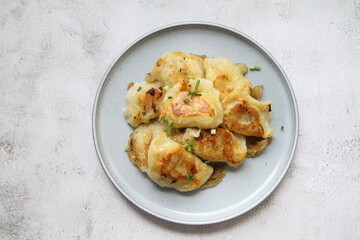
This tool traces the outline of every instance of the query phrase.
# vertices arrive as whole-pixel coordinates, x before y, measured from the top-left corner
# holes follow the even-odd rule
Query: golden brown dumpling
[[[131,126],[136,127],[142,123],[147,123],[151,120],[159,116],[159,112],[161,103],[163,98],[163,90],[160,84],[151,84],[144,82],[133,84],[128,90],[126,98],[127,104],[124,110],[124,114],[127,121]]]
[[[185,149],[179,144],[167,137],[166,132],[159,132],[151,142],[148,153],[148,168],[147,173],[150,178],[160,186],[174,188],[179,191],[190,191],[201,187],[210,177],[213,171],[212,167],[204,163],[197,157],[193,154]]]
[[[188,128],[184,133],[173,133],[171,137],[176,141],[177,141],[181,144],[189,143],[193,138],[194,140],[192,146],[194,153],[201,158],[210,162],[226,162],[229,166],[236,167],[241,164],[244,160],[246,156],[247,150],[246,145],[246,141],[244,136],[239,134],[233,133],[231,131],[220,128],[217,128],[215,134],[211,134],[211,130],[201,129]]]
[[[207,79],[213,82],[215,88],[220,91],[220,99],[222,99],[235,89],[242,91],[250,95],[251,86],[251,82],[244,77],[242,72],[238,66],[237,66],[227,58],[205,58],[204,64],[206,75],[206,79]]]
[[[156,121],[154,120],[147,124],[142,124],[135,129],[134,133],[130,133],[129,145],[129,149],[127,150],[129,158],[142,172],[146,172],[148,165],[148,150],[151,142],[155,135],[159,133],[160,131],[164,131],[166,128]]]
[[[190,54],[182,52],[170,52],[163,55],[157,62],[153,68],[147,80],[149,82],[154,82],[158,81],[161,82],[162,86],[167,86],[172,87],[177,83],[185,80],[197,78],[204,78],[205,76],[204,68],[203,64],[204,60],[204,57]]]
[[[267,138],[271,137],[274,131],[270,128],[269,123],[271,116],[271,101],[262,102],[258,101],[250,96],[240,91],[234,91],[227,95],[222,102],[224,110],[224,120],[221,126],[225,128],[247,136],[253,136]]]
[[[212,82],[205,79],[197,79],[195,80],[191,79],[182,83],[178,83],[167,91],[160,110],[160,120],[164,118],[173,123],[175,128],[189,127],[208,128],[215,128],[222,123],[223,115],[223,110],[219,98],[219,91],[213,88]],[[189,95],[189,92],[193,92],[198,81],[199,81],[197,93],[202,95],[201,96]]]

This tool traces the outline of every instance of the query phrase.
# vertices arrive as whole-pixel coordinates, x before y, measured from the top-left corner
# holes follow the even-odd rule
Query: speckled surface
[[[356,1],[279,1],[275,0],[261,1],[88,1],[81,4],[77,1],[13,1],[3,0],[0,9],[0,239],[139,239],[144,238],[159,239],[357,239],[360,235],[360,79],[360,3]],[[279,186],[266,200],[253,210],[237,218],[218,224],[203,226],[189,226],[170,223],[145,213],[124,198],[109,181],[97,158],[92,139],[91,116],[94,97],[102,76],[117,54],[136,38],[157,27],[171,23],[190,20],[215,22],[235,28],[254,38],[272,53],[285,70],[297,96],[300,118],[300,134],[297,152],[289,171]]]

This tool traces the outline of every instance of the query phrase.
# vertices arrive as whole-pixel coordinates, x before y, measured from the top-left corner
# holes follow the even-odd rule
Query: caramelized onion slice
[[[226,168],[226,163],[218,163],[216,164],[212,164],[214,170],[212,174],[209,179],[205,182],[205,184],[201,186],[201,189],[205,189],[208,188],[213,187],[220,183],[225,176],[226,175],[226,171],[225,166]]]
[[[246,141],[247,151],[246,157],[255,157],[262,153],[266,147],[266,146],[270,144],[272,138],[264,138],[266,139],[259,137],[246,137]]]
[[[263,85],[259,85],[254,87],[251,89],[251,97],[256,98],[254,99],[259,100],[261,98],[263,90]]]
[[[244,75],[248,72],[248,68],[246,64],[242,63],[236,63],[235,65],[240,69],[243,75]]]

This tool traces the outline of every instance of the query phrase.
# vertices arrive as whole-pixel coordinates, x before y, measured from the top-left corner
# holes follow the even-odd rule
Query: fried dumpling
[[[150,74],[146,80],[149,82],[154,82],[158,81],[161,82],[162,86],[167,86],[172,87],[177,83],[185,80],[197,78],[205,78],[204,66],[203,65],[204,61],[204,57],[190,54],[182,52],[170,52],[165,54],[160,58],[154,66]]]
[[[179,144],[167,137],[166,132],[159,132],[151,142],[148,153],[148,168],[147,173],[150,178],[160,186],[174,188],[179,191],[190,191],[201,187],[209,178],[213,172],[213,167],[204,163],[197,157],[193,154],[185,149]]]
[[[148,150],[151,142],[155,135],[157,135],[160,131],[164,131],[166,128],[156,121],[154,120],[147,124],[142,124],[135,129],[134,133],[131,133],[130,136],[128,145],[129,147],[127,151],[129,158],[142,172],[146,172],[148,165]]]
[[[127,104],[124,110],[124,114],[127,121],[131,126],[136,127],[143,123],[147,123],[151,120],[159,116],[159,112],[161,103],[163,98],[163,90],[160,84],[151,84],[144,82],[133,84],[128,90],[126,98]]]
[[[251,82],[244,77],[242,72],[238,66],[237,66],[227,58],[206,58],[204,62],[204,66],[206,74],[205,78],[213,82],[215,88],[220,91],[220,99],[222,99],[235,89],[242,91],[250,95],[251,87]]]
[[[167,91],[160,110],[160,120],[166,118],[169,122],[173,123],[175,128],[189,127],[208,128],[215,128],[221,124],[223,119],[223,110],[219,98],[219,91],[213,88],[213,83],[205,79],[190,79],[190,80],[178,83]],[[197,85],[196,95],[192,94],[195,90]]]
[[[246,141],[244,136],[239,134],[233,133],[231,131],[220,128],[217,128],[215,134],[211,134],[211,130],[201,129],[187,128],[184,133],[173,133],[171,137],[173,139],[181,144],[185,144],[189,145],[191,141],[191,147],[194,153],[202,159],[211,162],[226,162],[229,166],[236,167],[241,164],[244,160],[246,156],[247,150],[246,145]]]
[[[271,137],[274,131],[270,128],[269,123],[271,116],[271,101],[262,102],[257,100],[246,94],[240,91],[232,91],[222,102],[224,110],[224,119],[222,125],[222,127],[247,136],[253,136],[258,137],[267,138]]]

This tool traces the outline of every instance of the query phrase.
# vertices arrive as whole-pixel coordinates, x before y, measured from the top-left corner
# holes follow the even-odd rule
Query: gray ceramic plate
[[[163,27],[145,35],[129,46],[111,65],[103,78],[96,96],[93,114],[93,130],[95,145],[101,163],[107,175],[119,191],[138,207],[156,216],[170,221],[187,224],[206,224],[220,222],[240,215],[253,208],[267,197],[279,183],[285,174],[292,160],[297,141],[298,129],[298,116],[294,93],[285,74],[279,65],[265,49],[249,37],[233,29],[215,24],[205,23],[181,23]],[[261,156],[253,159],[247,159],[238,169],[229,169],[225,178],[220,184],[213,188],[186,193],[181,193],[171,189],[161,188],[152,182],[146,175],[141,173],[129,160],[122,147],[127,146],[128,136],[134,130],[126,123],[122,110],[125,105],[126,90],[128,83],[142,81],[160,56],[169,51],[182,51],[202,55],[224,57],[230,58],[233,62],[244,62],[249,66],[253,65],[262,66],[262,71],[250,72],[245,76],[255,85],[263,84],[265,88],[262,100],[273,100],[271,125],[275,132],[272,143]],[[285,130],[280,130],[283,125]]]

